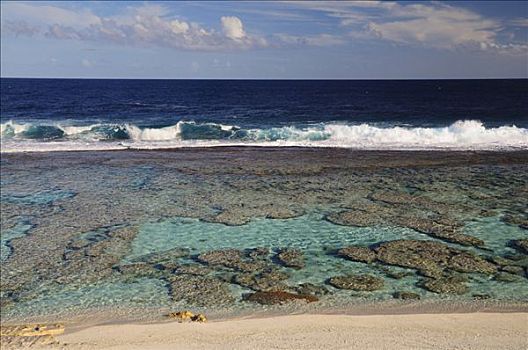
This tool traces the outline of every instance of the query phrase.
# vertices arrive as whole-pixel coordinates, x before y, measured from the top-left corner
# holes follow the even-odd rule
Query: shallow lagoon
[[[468,273],[467,292],[461,295],[439,294],[425,289],[419,284],[424,278],[414,270],[378,263],[366,264],[336,256],[336,250],[351,245],[368,246],[394,240],[431,240],[490,259],[497,256],[515,258],[516,264],[525,268],[527,259],[509,245],[511,240],[526,238],[528,175],[527,152],[493,153],[447,152],[359,152],[340,150],[219,148],[206,150],[182,150],[171,152],[99,152],[2,155],[2,314],[7,319],[21,319],[53,314],[81,314],[89,309],[120,308],[159,310],[184,307],[196,307],[208,310],[253,310],[262,307],[243,300],[243,295],[254,291],[233,281],[238,272],[224,266],[209,266],[198,261],[197,255],[209,251],[230,248],[240,250],[260,247],[269,248],[266,264],[288,275],[283,282],[290,289],[307,282],[326,289],[329,293],[319,296],[321,307],[388,300],[398,291],[411,291],[421,296],[423,300],[473,300],[477,294],[499,302],[527,302],[528,285],[525,275],[508,273],[508,281],[498,281],[495,275]],[[187,248],[189,252],[172,260],[175,265],[203,266],[212,269],[205,275],[226,286],[231,298],[229,303],[216,305],[193,305],[193,299],[171,299],[171,271],[159,266],[145,275],[144,271],[124,273],[118,269],[155,253],[173,249]],[[464,246],[391,222],[399,214],[423,218],[438,217],[456,222],[457,233],[473,236],[485,242],[483,247]],[[327,283],[332,276],[364,273],[383,278],[384,288],[370,292],[335,289]],[[368,217],[391,211],[388,221],[368,227],[334,224],[327,215],[360,208]],[[286,247],[300,249],[306,266],[300,269],[284,267],[276,260],[276,251]],[[290,313],[303,306],[293,304],[282,307]],[[394,279],[388,272],[409,274]],[[381,201],[379,196],[388,194],[389,201]],[[204,278],[189,273],[193,281]],[[401,198],[420,200],[401,203]]]

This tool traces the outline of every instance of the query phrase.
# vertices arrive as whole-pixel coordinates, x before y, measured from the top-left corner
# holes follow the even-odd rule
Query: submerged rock
[[[342,257],[344,257],[350,260],[359,262],[370,263],[376,260],[376,253],[372,250],[367,247],[355,246],[349,246],[338,250],[337,254]]]
[[[383,219],[377,215],[365,211],[359,210],[352,210],[329,214],[325,217],[328,221],[338,225],[349,226],[366,227],[375,226],[379,225],[383,223]]]
[[[413,292],[403,291],[398,291],[393,294],[393,297],[396,299],[407,300],[418,300],[422,297],[418,294]]]
[[[368,198],[374,201],[386,203],[394,206],[407,208],[412,207],[420,209],[426,209],[429,211],[440,213],[444,213],[449,212],[450,208],[447,204],[441,202],[435,201],[429,198],[423,196],[415,195],[404,192],[378,191],[371,194]]]
[[[300,269],[305,267],[304,257],[302,251],[298,249],[287,248],[285,249],[281,249],[277,255],[277,259],[285,266],[297,269]]]
[[[140,262],[138,263],[133,263],[124,265],[120,265],[116,267],[117,271],[118,271],[122,274],[129,275],[133,275],[139,277],[160,277],[161,271],[153,267],[152,265]]]
[[[247,224],[251,218],[243,216],[239,213],[227,210],[222,212],[216,216],[204,218],[203,220],[208,222],[217,223],[221,223],[228,226],[241,226]]]
[[[406,194],[390,194],[383,193],[379,194],[374,194],[372,199],[390,204],[394,207],[386,207],[374,204],[366,205],[361,208],[330,214],[326,216],[326,220],[339,225],[363,227],[370,227],[383,225],[388,226],[397,226],[409,228],[432,237],[453,243],[469,246],[483,247],[485,242],[475,237],[460,233],[461,223],[445,215],[446,208],[443,204],[434,202],[420,197],[416,197]],[[409,204],[403,200],[408,200],[415,204],[425,203],[429,206],[434,207],[438,205],[442,206],[441,214],[437,214],[433,217],[428,217],[427,213],[417,210],[420,206],[411,210],[411,214],[409,214],[409,209],[402,204]]]
[[[503,266],[501,269],[501,271],[521,276],[525,276],[525,268],[521,267],[523,266],[507,265],[509,266]]]
[[[283,282],[285,280],[289,277],[286,273],[273,269],[258,273],[244,273],[233,276],[232,282],[240,285],[244,287],[252,289],[258,291],[282,290],[286,287]]]
[[[496,281],[501,282],[509,283],[516,282],[520,281],[521,277],[518,275],[504,272],[500,272],[496,274],[493,279]]]
[[[528,229],[528,218],[525,217],[527,216],[521,215],[504,215],[501,220],[506,223],[512,225],[517,225],[521,228],[524,229]]]
[[[475,300],[484,300],[489,299],[492,297],[488,294],[472,294],[472,298]]]
[[[210,265],[231,265],[237,263],[243,259],[243,252],[239,250],[233,249],[226,249],[224,250],[217,250],[211,251],[198,255],[197,260],[203,263]]]
[[[265,259],[269,254],[269,249],[264,247],[255,247],[257,248],[249,249],[247,253],[248,257],[255,260],[260,259]]]
[[[251,272],[264,270],[268,264],[265,261],[258,259],[249,258],[248,253],[240,250],[232,249],[226,249],[224,250],[217,250],[211,251],[198,255],[197,260],[202,263],[213,266],[223,266],[237,271],[246,272]]]
[[[386,268],[384,268],[383,271],[387,277],[394,279],[401,279],[409,276],[413,276],[416,274],[415,273],[408,271],[396,271]]]
[[[137,227],[133,226],[119,225],[106,226],[90,231],[86,231],[73,238],[75,241],[80,240],[85,240],[90,243],[78,249],[74,249],[68,244],[73,241],[65,242],[60,265],[49,266],[43,263],[39,268],[40,271],[48,271],[46,275],[42,277],[42,281],[58,283],[62,285],[67,284],[82,285],[98,281],[111,275],[116,272],[116,265],[120,264],[125,255],[129,252],[129,244],[133,240],[137,233]],[[30,287],[26,292],[32,292]]]
[[[459,272],[477,272],[487,274],[492,274],[497,270],[496,266],[482,258],[468,252],[457,252],[455,255],[454,253],[448,263],[449,268]]]
[[[302,210],[298,209],[294,209],[286,207],[281,207],[273,205],[269,205],[260,209],[263,209],[266,213],[266,218],[271,219],[288,219],[298,217],[303,215],[304,213]]]
[[[520,252],[524,254],[528,254],[528,239],[518,239],[516,240],[511,240],[509,243],[510,246],[516,249]]]
[[[504,258],[515,262],[515,264],[523,264],[523,262],[528,262],[528,259],[525,254],[517,253],[519,254],[506,254]]]
[[[445,241],[466,246],[470,246],[483,247],[485,242],[475,237],[457,232],[459,228],[459,224],[450,222],[451,221],[439,218],[435,220],[427,218],[412,216],[401,216],[396,219],[397,224],[414,230]]]
[[[493,274],[496,270],[496,266],[482,258],[469,252],[450,247],[442,243],[433,241],[411,240],[398,240],[380,243],[374,250],[376,251],[378,260],[386,264],[416,269],[421,274],[427,277],[439,278],[451,270],[462,272],[474,272],[488,274]]]
[[[189,275],[175,275],[168,278],[170,285],[170,296],[175,301],[179,301],[184,300],[190,304],[200,306],[226,305],[232,303],[234,299],[229,289],[227,284],[215,278]]]
[[[323,286],[317,285],[310,283],[303,283],[294,287],[290,287],[292,290],[299,294],[306,295],[312,295],[321,296],[325,295],[329,293],[328,289]]]
[[[512,260],[504,257],[498,256],[493,256],[488,258],[489,261],[501,267],[512,265],[518,265],[518,261]]]
[[[303,300],[309,303],[318,301],[318,298],[312,295],[295,294],[283,291],[259,291],[251,294],[245,297],[245,300],[265,305],[283,304],[289,302],[299,300]]]
[[[437,279],[431,279],[429,278],[422,281],[421,286],[430,291],[441,294],[464,294],[468,291],[468,287],[465,283],[465,279],[458,276],[448,276]]]
[[[173,248],[165,251],[155,252],[138,257],[133,260],[135,262],[144,262],[150,264],[164,264],[173,263],[177,260],[184,257],[188,257],[190,253],[190,249],[178,247],[177,248]]]
[[[214,271],[213,270],[209,268],[202,265],[196,264],[187,264],[183,265],[180,265],[175,268],[172,272],[175,274],[186,274],[200,276],[204,276],[209,274]]]
[[[333,286],[340,289],[349,289],[359,291],[372,291],[377,290],[383,288],[384,284],[384,280],[382,278],[371,275],[365,274],[360,275],[355,275],[339,276],[333,277],[328,280],[328,283]]]

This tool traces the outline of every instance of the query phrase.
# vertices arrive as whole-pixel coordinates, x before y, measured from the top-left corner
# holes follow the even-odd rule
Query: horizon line
[[[192,80],[216,80],[220,81],[225,80],[254,81],[256,80],[261,81],[412,81],[435,80],[524,80],[528,79],[528,76],[524,77],[472,77],[468,78],[454,77],[449,77],[405,78],[177,78],[137,77],[41,77],[19,76],[0,76],[0,79],[50,79],[73,80]]]

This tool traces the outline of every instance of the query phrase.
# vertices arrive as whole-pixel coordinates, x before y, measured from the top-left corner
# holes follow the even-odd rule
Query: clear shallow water
[[[307,267],[300,270],[289,269],[291,276],[287,282],[292,285],[307,283],[324,285],[329,276],[352,273],[367,273],[384,279],[386,286],[381,291],[367,292],[344,291],[328,286],[332,293],[331,300],[322,300],[329,307],[338,302],[343,306],[356,302],[389,301],[395,292],[403,290],[417,293],[427,300],[464,301],[472,300],[470,296],[439,295],[424,290],[418,286],[420,279],[411,269],[391,267],[392,272],[405,272],[410,274],[400,279],[388,278],[382,265],[369,265],[337,258],[332,253],[335,249],[352,244],[367,246],[384,240],[409,239],[433,240],[415,231],[399,228],[353,228],[335,225],[321,219],[320,214],[314,213],[297,218],[284,220],[258,219],[245,226],[233,227],[186,218],[177,218],[158,223],[143,224],[136,238],[132,242],[130,252],[121,262],[128,263],[149,254],[184,247],[189,248],[193,254],[211,250],[231,248],[239,249],[266,247],[272,250],[281,247],[299,248],[304,252]],[[167,309],[194,307],[184,301],[174,302],[168,296],[169,289],[166,283],[158,279],[138,277],[126,281],[118,280],[97,283],[75,288],[66,287],[61,290],[42,290],[37,298],[20,304],[14,309],[7,312],[5,316],[18,317],[22,314],[34,317],[53,314],[66,315],[79,315],[85,310],[112,308],[158,308]],[[520,228],[504,226],[498,217],[477,220],[468,225],[467,231],[485,240],[487,248],[493,248],[495,253],[506,254],[515,252],[506,246],[507,241],[513,238],[525,238],[526,234]],[[509,301],[519,301],[528,300],[528,291],[526,280],[505,283],[492,280],[489,276],[472,274],[469,284],[471,294],[489,294],[494,300]],[[236,305],[226,308],[222,312],[232,314],[237,310],[247,312],[256,306],[246,302],[240,302]],[[248,288],[231,285],[230,291],[241,299],[243,294],[251,292]],[[193,263],[194,259],[180,258],[181,263]],[[200,310],[215,311],[209,308],[199,307]],[[473,251],[483,253],[478,248]]]
[[[9,242],[13,239],[17,238],[22,237],[27,234],[32,227],[31,223],[26,219],[20,218],[16,225],[10,229],[4,230],[0,236],[0,261],[6,260],[11,254],[12,250],[10,246],[9,247]]]
[[[288,280],[295,284],[306,283],[323,284],[331,276],[353,273],[369,273],[385,278],[389,287],[377,293],[370,293],[370,297],[391,298],[394,292],[402,289],[421,292],[416,285],[419,280],[416,276],[409,276],[400,280],[391,279],[386,277],[381,264],[370,265],[336,258],[335,251],[340,248],[351,245],[369,246],[380,242],[402,239],[435,240],[426,235],[407,228],[389,227],[351,227],[336,225],[326,221],[321,213],[311,213],[304,216],[287,220],[257,219],[243,226],[226,226],[221,224],[202,222],[196,219],[179,218],[158,223],[145,224],[141,227],[137,236],[132,243],[132,252],[123,260],[131,261],[149,253],[160,252],[173,248],[181,247],[190,248],[192,255],[206,251],[232,248],[241,249],[264,247],[274,251],[284,247],[301,249],[305,256],[307,268],[299,270],[290,270],[293,276]],[[526,231],[517,227],[505,226],[499,217],[477,219],[466,226],[465,232],[485,240],[487,248],[492,249],[495,254],[515,253],[515,250],[507,246],[508,240],[526,238]],[[503,283],[490,283],[490,277],[480,278],[476,274],[471,286],[478,292],[492,292],[495,298],[521,300],[528,298],[527,281],[522,279],[505,287]],[[392,267],[394,271],[412,271],[412,269]],[[484,253],[478,248],[468,248],[476,253]],[[423,293],[431,298],[435,293]],[[450,246],[457,247],[456,243]]]
[[[126,152],[62,153],[6,155],[2,157],[2,314],[7,319],[22,319],[53,314],[82,314],[88,310],[101,308],[150,309],[150,314],[172,309],[191,308],[209,312],[263,309],[260,305],[243,300],[243,295],[254,291],[232,281],[239,272],[214,265],[206,276],[185,275],[185,280],[197,284],[198,297],[186,290],[182,299],[173,298],[172,272],[158,269],[126,273],[119,272],[119,267],[174,248],[189,248],[189,254],[171,259],[172,264],[208,268],[196,259],[197,254],[227,248],[243,250],[264,246],[270,250],[265,264],[288,275],[284,283],[291,289],[308,282],[328,290],[316,305],[321,309],[352,304],[392,300],[394,291],[410,291],[419,294],[423,301],[472,301],[475,294],[483,294],[498,302],[527,302],[528,296],[527,277],[508,273],[509,282],[497,280],[495,274],[466,273],[468,291],[462,295],[440,294],[424,289],[420,284],[425,279],[414,270],[374,263],[354,262],[335,255],[335,250],[350,245],[366,246],[399,239],[436,241],[463,251],[469,251],[484,258],[511,257],[522,267],[526,265],[526,256],[509,246],[511,240],[528,238],[522,224],[526,217],[528,183],[525,152],[502,153],[366,152],[302,149],[256,149],[244,148],[166,152]],[[393,224],[403,215],[419,218],[437,216],[461,226],[456,231],[483,240],[484,248],[449,243],[406,226]],[[370,293],[333,288],[326,281],[333,276],[364,273],[383,278],[384,287]],[[389,213],[384,224],[361,227],[334,224],[325,218],[330,214],[346,211],[361,207],[372,217]],[[280,266],[275,259],[276,250],[286,247],[300,249],[306,265],[299,270]],[[206,297],[215,291],[215,282],[224,285],[231,300],[219,305],[200,305],[200,292]],[[294,304],[280,307],[291,312],[302,310],[304,306]],[[389,273],[404,272],[409,274],[397,280]]]

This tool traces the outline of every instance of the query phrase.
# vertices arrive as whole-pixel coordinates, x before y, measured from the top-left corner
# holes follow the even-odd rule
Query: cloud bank
[[[240,18],[231,16],[220,17],[221,31],[217,31],[212,28],[207,28],[196,23],[172,18],[168,16],[167,9],[159,5],[147,5],[139,7],[129,8],[125,14],[117,16],[100,17],[87,10],[77,12],[50,6],[31,5],[23,3],[5,3],[2,10],[7,12],[19,20],[4,20],[2,31],[10,34],[31,36],[40,35],[50,38],[89,41],[102,41],[125,45],[155,46],[191,50],[214,50],[243,49],[269,46],[265,38],[248,34],[244,31],[244,27]]]
[[[453,50],[462,49],[468,49],[484,51],[492,51],[505,54],[528,54],[528,46],[525,40],[511,41],[506,41],[498,39],[505,30],[506,25],[498,20],[486,18],[470,10],[438,2],[432,2],[412,4],[384,1],[371,1],[331,2],[315,1],[313,2],[292,2],[288,4],[324,13],[330,17],[337,18],[341,26],[345,28],[350,28],[349,36],[354,39],[372,40],[377,39],[399,45],[420,46],[429,48]],[[526,26],[526,19],[518,19],[507,24],[514,26],[521,27]]]
[[[157,4],[149,4],[124,8],[119,14],[103,16],[97,15],[88,9],[70,9],[38,3],[2,2],[2,35],[29,36],[42,36],[55,39],[106,42],[122,45],[171,48],[185,50],[207,51],[242,50],[260,48],[278,48],[288,46],[329,46],[358,43],[362,40],[385,42],[394,45],[412,46],[444,50],[465,50],[512,55],[528,54],[527,37],[517,38],[510,29],[515,28],[525,32],[528,25],[526,18],[518,18],[508,21],[487,18],[468,9],[437,2],[412,3],[385,1],[285,1],[277,5],[289,10],[299,10],[303,15],[307,11],[334,21],[333,34],[324,33],[314,34],[268,33],[264,35],[254,34],[247,29],[241,18],[230,15],[221,16],[210,27],[171,15],[167,7]],[[314,22],[310,32],[319,25]]]

